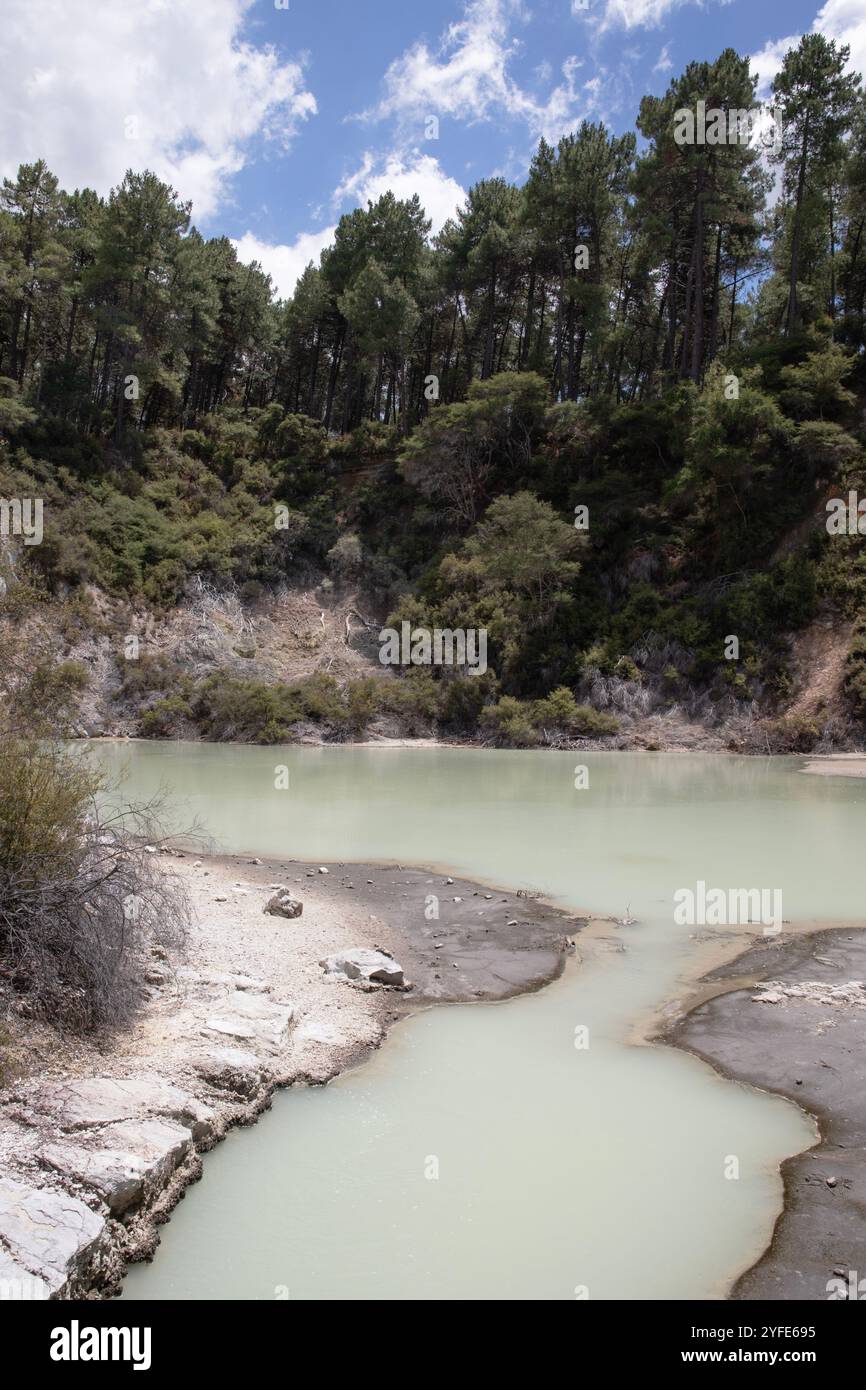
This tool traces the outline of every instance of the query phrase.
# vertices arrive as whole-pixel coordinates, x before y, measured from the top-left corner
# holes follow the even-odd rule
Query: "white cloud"
[[[406,200],[416,193],[432,224],[432,234],[436,234],[466,198],[466,190],[454,179],[447,175],[433,156],[416,150],[405,155],[394,153],[383,155],[366,152],[358,169],[341,183],[334,195],[335,207],[349,203],[366,206],[368,200],[374,201],[389,190],[397,199]]]
[[[691,0],[607,0],[600,28],[606,29],[618,26],[628,29],[657,27],[672,10]],[[700,4],[700,0],[693,1]]]
[[[457,181],[445,174],[434,157],[415,151],[410,155],[365,153],[358,169],[341,183],[333,195],[332,204],[335,211],[346,206],[365,205],[390,190],[399,199],[408,199],[416,192],[430,220],[434,235],[465,200],[466,192]],[[290,244],[267,243],[249,231],[232,242],[240,258],[245,263],[256,259],[271,277],[278,297],[289,298],[302,272],[310,262],[318,264],[320,252],[333,242],[336,226],[330,225],[320,230],[302,233]]]
[[[317,266],[321,251],[332,243],[336,228],[332,225],[317,231],[301,233],[292,244],[277,244],[265,242],[249,231],[232,242],[242,263],[258,261],[266,273],[270,275],[277,298],[290,298],[300,276],[311,261]]]
[[[866,7],[863,0],[826,0],[813,21],[812,32],[822,34],[827,38],[836,40],[838,46],[848,45],[851,49],[848,69],[866,76]],[[759,75],[758,96],[765,100],[769,97],[772,80],[781,68],[785,53],[799,44],[802,35],[794,34],[782,39],[768,41],[760,51],[750,57],[751,68]]]
[[[752,72],[758,75],[757,96],[764,101],[768,100],[771,94],[771,85],[774,78],[781,68],[785,53],[791,48],[796,47],[800,41],[800,35],[793,35],[779,40],[768,41],[758,53],[751,55],[749,60]]]
[[[3,0],[3,79],[0,88],[0,172],[13,174],[19,162],[44,157],[65,187],[92,186],[103,193],[121,180],[127,167],[150,168],[193,202],[197,218],[208,218],[227,195],[229,179],[243,167],[256,136],[284,149],[302,121],[316,112],[315,98],[305,87],[302,63],[283,61],[271,46],[255,46],[239,36],[251,0],[120,0],[96,6],[89,0]],[[128,138],[129,117],[137,121],[137,138]]]
[[[669,43],[664,45],[653,68],[653,72],[664,73],[671,70],[673,65],[670,55],[671,44]]]
[[[519,7],[515,0],[468,0],[463,19],[448,26],[435,55],[423,40],[417,43],[389,66],[384,79],[385,96],[374,114],[380,118],[393,115],[404,116],[430,113],[471,120],[484,119],[496,107],[508,108],[514,99],[515,87],[507,72],[508,65],[517,50],[516,41],[509,38],[510,17]]]
[[[818,13],[812,27],[814,31],[823,33],[827,38],[835,38],[839,44],[848,44],[851,50],[850,68],[866,77],[866,6],[862,0],[827,0]]]
[[[520,0],[467,0],[463,18],[448,27],[434,53],[425,41],[418,42],[392,63],[384,76],[384,98],[374,110],[364,113],[363,120],[396,118],[402,132],[433,115],[469,122],[505,117],[525,122],[534,138],[555,139],[570,129],[589,111],[588,95],[573,82],[579,61],[567,56],[561,67],[563,80],[541,100],[530,94],[512,77],[509,68],[520,50],[519,41],[511,36],[511,20],[526,16]],[[543,65],[533,73],[538,81],[551,80]]]

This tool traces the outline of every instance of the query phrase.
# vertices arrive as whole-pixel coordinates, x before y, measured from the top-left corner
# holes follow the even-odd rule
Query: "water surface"
[[[124,793],[142,798],[165,786],[179,827],[200,816],[221,849],[295,858],[385,860],[441,865],[503,885],[541,889],[567,906],[639,917],[640,927],[611,930],[628,952],[594,955],[541,993],[500,1004],[438,1007],[402,1023],[372,1060],[323,1089],[283,1092],[256,1128],[236,1132],[206,1159],[206,1175],[171,1217],[154,1264],[133,1269],[125,1285],[127,1298],[571,1298],[716,1297],[767,1242],[781,1201],[778,1161],[813,1142],[813,1127],[792,1104],[722,1079],[688,1054],[625,1043],[631,1023],[675,990],[695,951],[689,928],[673,924],[673,893],[702,879],[712,886],[782,888],[785,918],[863,920],[858,868],[866,823],[866,782],[802,776],[802,761],[673,754],[586,754],[590,788],[576,790],[574,754],[435,749],[249,748],[179,744],[105,744],[94,751],[113,774],[129,771]],[[289,767],[289,791],[274,790],[278,767]],[[575,1028],[589,1027],[589,1049],[575,1049]]]

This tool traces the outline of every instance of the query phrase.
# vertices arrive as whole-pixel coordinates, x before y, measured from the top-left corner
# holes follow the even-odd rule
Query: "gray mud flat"
[[[866,1009],[793,998],[775,1004],[754,1002],[761,985],[735,987],[699,1005],[666,1033],[665,1041],[693,1052],[730,1077],[789,1097],[818,1120],[821,1138],[816,1146],[783,1162],[785,1201],[768,1250],[735,1284],[729,1297],[742,1300],[820,1300],[845,1296],[840,1287],[866,1278]],[[719,982],[721,990],[733,976],[795,985],[819,981],[834,986],[866,978],[866,930],[839,929],[757,946],[704,979]]]
[[[319,894],[345,900],[351,894],[352,906],[369,912],[382,926],[387,948],[399,958],[413,989],[404,997],[407,1009],[431,1003],[499,1000],[540,988],[562,973],[569,937],[585,926],[586,920],[534,898],[429,869],[395,865],[327,863],[328,876],[319,876],[315,865],[271,860],[266,868],[244,871],[252,883],[257,873],[263,882],[286,862],[295,874],[312,874]],[[303,896],[304,878],[292,886]],[[244,867],[243,856],[227,860]]]

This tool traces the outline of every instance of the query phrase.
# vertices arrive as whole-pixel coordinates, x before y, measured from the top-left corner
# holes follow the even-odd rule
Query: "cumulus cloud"
[[[402,132],[432,115],[469,122],[486,121],[504,117],[525,123],[533,137],[555,139],[572,128],[591,108],[591,91],[574,80],[580,61],[571,55],[561,63],[559,82],[544,96],[538,97],[523,88],[509,71],[520,50],[519,40],[511,34],[512,22],[525,14],[520,0],[468,0],[462,19],[449,25],[435,50],[422,39],[389,65],[383,80],[384,95],[378,105],[361,117],[368,121],[395,118]],[[543,65],[534,72],[538,81],[548,81],[553,73]]]
[[[290,244],[278,244],[265,242],[251,232],[231,241],[241,261],[246,264],[256,260],[271,278],[276,297],[284,299],[291,297],[298,280],[309,263],[318,264],[320,252],[334,240],[335,226],[331,225],[320,230],[302,233]]]
[[[765,101],[769,98],[772,81],[781,68],[785,53],[791,48],[796,47],[800,41],[800,35],[792,35],[782,39],[768,41],[760,51],[750,56],[751,71],[758,76],[757,94],[760,99]]]
[[[849,69],[866,76],[866,9],[862,0],[828,0],[817,13],[811,28],[813,33],[820,33],[829,39],[835,39],[839,46],[847,45],[850,49]],[[770,41],[758,52],[750,56],[751,67],[758,75],[758,96],[765,100],[769,97],[772,80],[781,68],[785,53],[799,44],[802,35],[794,34],[782,39]]]
[[[251,0],[120,0],[96,6],[89,0],[3,0],[3,80],[0,86],[0,171],[13,174],[19,162],[44,157],[66,187],[94,186],[102,194],[119,181],[128,167],[150,168],[193,202],[196,217],[206,220],[226,197],[230,178],[244,166],[256,139],[285,149],[302,122],[316,111],[315,97],[306,89],[302,62],[284,62],[270,45],[257,46],[239,37]]]
[[[397,199],[409,199],[416,193],[432,224],[432,234],[436,234],[466,198],[466,191],[455,179],[447,175],[433,156],[414,150],[407,155],[392,153],[382,155],[366,152],[358,169],[341,183],[334,195],[335,206],[348,204],[365,206],[368,200],[374,201],[387,191],[391,191]]]
[[[846,44],[851,48],[850,68],[866,76],[866,8],[861,0],[828,0],[818,12],[812,27],[814,32],[820,32],[829,38],[835,38],[839,44]]]
[[[332,196],[333,211],[366,204],[390,190],[398,199],[405,200],[417,193],[430,220],[434,235],[465,200],[466,192],[459,183],[444,172],[434,157],[414,150],[410,155],[365,153],[358,168],[344,179]],[[318,264],[320,252],[334,241],[335,224],[321,229],[302,233],[290,244],[268,243],[249,231],[232,241],[242,262],[257,260],[271,277],[278,297],[289,298],[302,272],[310,262]]]
[[[506,70],[519,45],[509,34],[511,16],[519,9],[514,0],[469,0],[462,19],[448,26],[436,52],[432,52],[425,41],[419,41],[390,65],[384,77],[385,94],[375,113],[378,118],[424,113],[442,114],[465,120],[485,119],[494,108],[510,107],[517,91]]]

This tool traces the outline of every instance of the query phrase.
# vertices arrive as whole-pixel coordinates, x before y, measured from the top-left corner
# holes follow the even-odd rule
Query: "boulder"
[[[69,1296],[75,1289],[79,1276],[84,1276],[99,1258],[106,1240],[106,1228],[103,1219],[78,1199],[68,1194],[46,1188],[38,1189],[7,1178],[0,1178],[0,1238],[4,1259],[0,1272],[9,1267],[12,1279],[21,1276],[15,1272],[22,1270],[47,1288],[50,1296]]]
[[[39,1157],[46,1166],[73,1177],[84,1186],[93,1189],[107,1204],[113,1216],[119,1217],[131,1207],[140,1205],[150,1191],[158,1192],[192,1149],[191,1135],[187,1127],[162,1119],[148,1118],[143,1120],[123,1122],[100,1131],[97,1138],[54,1143],[44,1147]]]
[[[237,1048],[226,1047],[213,1049],[195,1063],[195,1071],[211,1086],[245,1096],[253,1095],[263,1083],[263,1069],[255,1053]]]
[[[262,911],[267,914],[292,919],[300,917],[303,911],[303,903],[294,897],[288,889],[279,889],[269,900]]]
[[[320,966],[330,975],[336,975],[348,980],[361,980],[374,983],[396,986],[404,984],[404,973],[402,968],[392,957],[381,951],[369,948],[354,948],[354,949],[332,955],[319,962]]]

